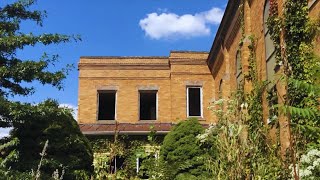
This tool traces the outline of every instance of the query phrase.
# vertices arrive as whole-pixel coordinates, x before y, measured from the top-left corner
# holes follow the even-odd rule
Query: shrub
[[[204,162],[206,151],[202,148],[201,148],[197,142],[197,138],[196,138],[199,134],[203,133],[204,129],[200,123],[194,118],[179,123],[167,134],[165,138],[162,146],[160,152],[160,158],[163,162],[166,168],[165,173],[168,179],[204,179],[208,175],[205,169]]]
[[[37,105],[25,104],[16,104],[15,111],[12,112],[19,123],[14,124],[14,128],[11,133],[9,140],[17,139],[18,141],[12,145],[2,149],[0,157],[0,163],[2,157],[3,159],[2,164],[9,169],[22,172],[29,172],[37,169],[41,157],[41,153],[46,141],[48,140],[48,146],[44,155],[40,169],[42,178],[47,177],[51,177],[52,173],[58,169],[60,172],[63,168],[65,170],[64,179],[88,179],[93,171],[92,164],[93,159],[92,152],[89,142],[85,136],[81,132],[69,109],[63,108],[59,108],[59,104],[54,101],[48,100]]]
[[[320,177],[320,151],[317,149],[311,149],[305,154],[301,156],[300,162],[299,175],[301,179],[316,179]]]

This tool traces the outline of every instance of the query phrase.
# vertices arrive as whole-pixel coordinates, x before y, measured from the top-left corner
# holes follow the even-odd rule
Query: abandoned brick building
[[[207,124],[211,123],[213,119],[212,115],[207,108],[213,96],[214,81],[206,62],[209,53],[201,52],[192,52],[172,51],[169,57],[81,57],[79,65],[79,121],[82,131],[87,134],[110,134],[114,133],[115,123],[117,120],[119,128],[119,133],[134,134],[146,134],[151,124],[154,124],[158,133],[166,133],[170,130],[171,126],[181,120],[191,117],[197,117],[202,123]]]
[[[172,51],[168,57],[80,57],[79,72],[78,122],[83,133],[87,135],[113,135],[116,121],[119,133],[132,135],[137,134],[142,135],[148,133],[150,124],[154,124],[155,128],[159,134],[166,134],[173,124],[190,117],[198,117],[201,124],[209,124],[216,121],[215,117],[207,108],[212,99],[217,99],[219,95],[227,99],[237,89],[238,83],[244,79],[242,75],[248,72],[249,44],[248,36],[243,39],[243,48],[239,51],[239,43],[241,38],[240,5],[240,0],[229,0],[225,13],[214,40],[210,52]],[[258,75],[258,80],[270,80],[276,74],[274,48],[266,23],[269,13],[270,4],[269,0],[245,0],[244,5],[244,34],[257,37],[256,48]],[[319,0],[309,0],[310,17],[318,17],[320,10]],[[315,45],[316,54],[320,55],[320,40],[317,38]],[[250,91],[251,83],[244,81],[244,91]],[[284,0],[278,0],[279,11],[282,11]],[[264,110],[264,120],[267,124],[268,111]],[[263,102],[265,107],[267,102]],[[284,128],[284,137],[286,132]]]

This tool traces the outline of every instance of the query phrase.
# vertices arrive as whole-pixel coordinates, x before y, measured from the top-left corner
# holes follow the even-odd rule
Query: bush
[[[60,171],[65,170],[64,179],[89,179],[93,170],[92,165],[93,157],[91,148],[88,140],[81,132],[76,121],[74,120],[70,110],[65,108],[59,108],[59,105],[56,101],[48,100],[35,106],[28,104],[16,104],[17,107],[12,108],[18,123],[14,124],[14,128],[11,133],[9,140],[17,139],[18,141],[11,146],[2,150],[3,166],[9,169],[22,172],[28,172],[37,170],[41,157],[40,153],[41,153],[46,141],[48,140],[48,146],[43,157],[42,164],[40,169],[42,178],[51,177],[52,173],[57,169]],[[13,157],[12,155],[14,151],[15,155]]]
[[[197,119],[192,118],[179,123],[167,134],[165,138],[162,146],[160,152],[160,159],[164,162],[166,169],[166,175],[168,179],[207,179],[204,177],[208,177],[207,171],[205,170],[204,161],[206,154],[205,150],[197,143],[197,136],[202,133],[203,133],[204,129]]]

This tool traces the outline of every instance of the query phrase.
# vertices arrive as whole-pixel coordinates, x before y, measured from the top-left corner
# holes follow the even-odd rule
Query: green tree
[[[14,121],[24,121],[16,125],[12,131],[9,140],[19,140],[9,148],[4,148],[2,151],[2,162],[0,157],[0,162],[4,167],[21,172],[30,172],[31,169],[36,170],[41,158],[40,152],[41,152],[47,139],[49,143],[42,161],[41,172],[43,177],[50,176],[56,169],[65,170],[65,179],[83,179],[83,177],[90,177],[93,170],[92,167],[93,155],[89,142],[81,132],[76,121],[74,120],[70,110],[65,108],[59,108],[59,105],[56,101],[48,100],[37,105],[15,103],[10,106],[14,115],[12,117]],[[12,154],[13,150],[16,155]]]
[[[68,67],[54,71],[48,69],[57,62],[59,56],[55,55],[49,56],[44,52],[41,59],[22,59],[17,56],[17,51],[22,50],[28,46],[57,44],[80,40],[79,37],[50,33],[36,34],[23,32],[20,27],[22,22],[34,23],[41,28],[43,20],[46,16],[46,12],[34,10],[32,6],[37,1],[33,0],[19,0],[17,1],[0,7],[0,127],[13,127],[10,138],[1,140],[0,151],[0,175],[10,175],[14,179],[21,179],[15,176],[15,171],[20,172],[30,172],[31,169],[36,170],[40,159],[40,153],[47,139],[49,144],[41,169],[43,173],[51,175],[55,169],[61,169],[60,164],[64,167],[66,172],[65,177],[74,179],[76,176],[82,179],[91,173],[92,155],[91,149],[86,138],[82,135],[76,122],[69,111],[63,108],[59,108],[57,102],[50,100],[44,102],[37,105],[33,105],[28,103],[14,102],[7,100],[9,96],[19,95],[24,96],[32,95],[36,90],[31,84],[36,81],[42,84],[47,84],[60,89],[63,87],[63,82],[70,68]]]
[[[167,168],[165,173],[168,175],[168,179],[206,179],[208,175],[204,165],[204,161],[206,154],[205,150],[197,143],[197,136],[205,131],[204,129],[197,119],[192,118],[179,123],[166,135],[160,150],[160,158],[165,164]]]
[[[68,42],[71,40],[78,40],[78,38],[71,36],[56,34],[44,34],[36,35],[32,33],[25,33],[20,30],[20,24],[24,21],[34,21],[37,25],[42,26],[43,18],[47,15],[43,12],[34,10],[29,10],[31,5],[35,4],[35,0],[21,0],[0,8],[0,96],[15,95],[29,95],[34,92],[34,88],[21,85],[22,82],[31,83],[29,82],[38,81],[43,84],[50,84],[55,87],[62,88],[62,81],[66,76],[67,69],[62,69],[55,72],[50,72],[48,69],[49,65],[56,62],[58,56],[56,55],[49,57],[45,52],[40,60],[24,60],[17,57],[16,52],[23,49],[27,46],[34,46],[38,44],[48,45],[52,44],[56,44],[64,42]]]

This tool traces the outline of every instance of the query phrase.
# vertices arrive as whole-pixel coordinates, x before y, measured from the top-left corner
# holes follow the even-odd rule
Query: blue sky
[[[171,50],[209,51],[224,10],[228,0],[118,0],[97,0],[93,1],[79,0],[56,0],[52,1],[42,0],[38,0],[32,8],[47,11],[47,18],[44,20],[43,27],[38,27],[35,23],[28,21],[23,24],[22,28],[23,32],[32,32],[35,34],[44,33],[56,33],[81,35],[83,41],[57,45],[28,47],[16,53],[20,58],[27,59],[39,59],[44,52],[52,55],[59,54],[60,58],[60,62],[52,69],[64,67],[67,64],[74,64],[75,67],[64,82],[64,90],[60,91],[50,86],[43,86],[36,83],[32,84],[36,87],[36,94],[26,97],[15,97],[11,99],[27,102],[37,103],[49,98],[57,99],[62,104],[66,104],[71,107],[77,107],[78,79],[77,63],[80,56],[168,56]],[[0,1],[1,8],[5,4],[14,0]]]

